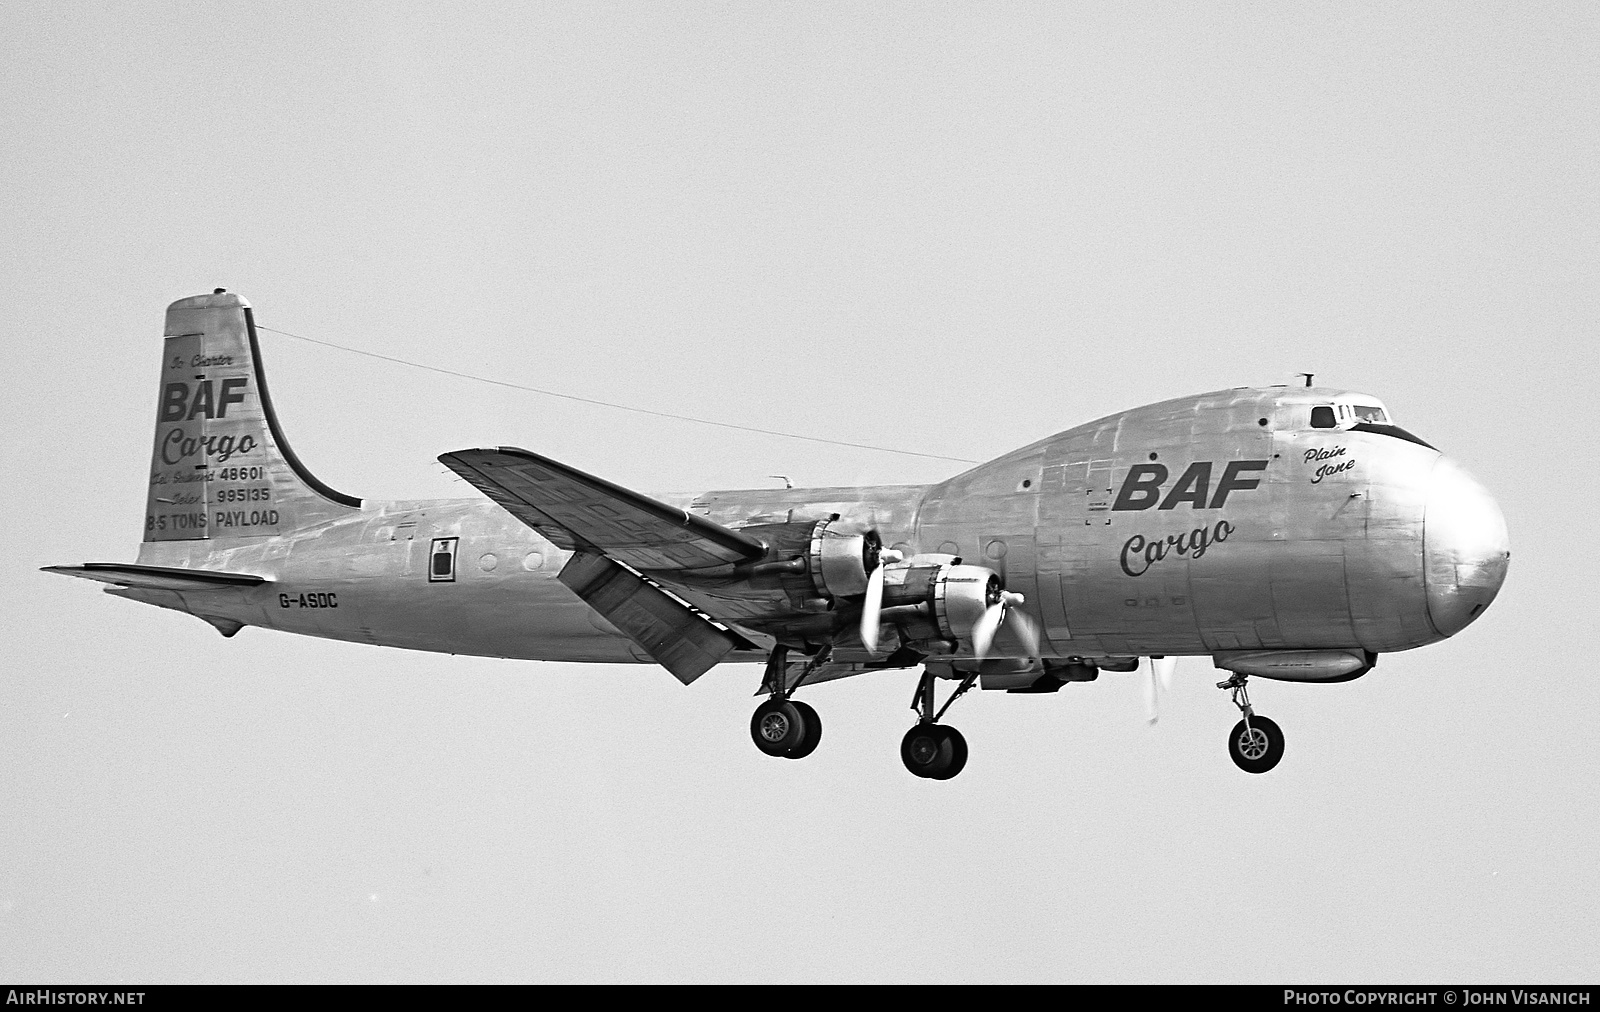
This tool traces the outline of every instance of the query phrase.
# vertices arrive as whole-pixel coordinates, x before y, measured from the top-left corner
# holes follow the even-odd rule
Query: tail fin
[[[144,532],[145,542],[211,540],[270,537],[339,516],[360,505],[362,500],[336,492],[309,473],[286,443],[268,395],[252,311],[245,299],[220,291],[175,302],[167,309],[161,383]]]

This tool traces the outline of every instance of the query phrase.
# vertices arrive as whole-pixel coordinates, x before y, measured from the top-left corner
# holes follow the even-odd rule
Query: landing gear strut
[[[967,675],[943,706],[935,711],[935,674],[925,669],[920,678],[911,706],[919,715],[918,723],[907,732],[901,743],[901,758],[908,771],[923,779],[948,780],[960,773],[968,759],[968,747],[965,739],[957,729],[937,722],[959,697],[967,692],[977,680],[976,672]]]
[[[1273,769],[1281,760],[1284,749],[1284,736],[1278,725],[1268,718],[1256,715],[1249,701],[1246,685],[1247,675],[1235,673],[1226,681],[1217,683],[1218,689],[1232,689],[1232,701],[1241,711],[1243,718],[1230,732],[1228,742],[1229,755],[1239,768],[1249,773],[1260,774]]]
[[[829,652],[826,647],[814,657],[792,684],[786,685],[787,648],[781,644],[775,647],[769,658],[763,685],[772,694],[756,709],[751,722],[751,736],[758,749],[768,755],[793,759],[803,758],[814,752],[821,740],[822,724],[816,710],[804,702],[791,699],[793,693],[817,667],[824,663]]]

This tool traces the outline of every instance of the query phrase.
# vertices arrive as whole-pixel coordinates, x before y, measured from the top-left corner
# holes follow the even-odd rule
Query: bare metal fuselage
[[[1424,645],[1459,631],[1494,598],[1508,559],[1503,520],[1482,487],[1433,449],[1392,433],[1309,427],[1310,407],[1348,394],[1320,389],[1240,388],[1140,407],[1063,432],[944,481],[926,486],[721,491],[660,498],[729,527],[841,516],[878,530],[884,544],[909,554],[942,553],[997,570],[1042,631],[1041,655],[1061,659],[1280,650],[1343,649],[1376,654]],[[243,624],[336,639],[442,652],[544,660],[652,663],[651,658],[555,578],[570,555],[490,501],[475,499],[370,503],[269,539],[147,541],[140,564],[252,574],[271,581],[256,587],[192,591],[116,588],[112,593],[197,614],[229,630]],[[715,591],[667,578],[663,585],[714,614]],[[433,571],[432,556],[442,543],[452,554],[448,580]],[[763,651],[738,651],[728,660],[759,661]]]

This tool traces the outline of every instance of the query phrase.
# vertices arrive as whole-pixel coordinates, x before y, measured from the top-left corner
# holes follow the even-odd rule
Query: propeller
[[[869,652],[877,653],[881,623],[880,621],[886,565],[901,561],[903,553],[893,550],[884,550],[879,553],[879,563],[869,574],[859,629],[861,639]]]
[[[981,661],[987,656],[997,633],[1008,618],[1015,620],[1017,630],[1030,657],[1037,656],[1039,649],[1038,630],[1031,617],[1018,607],[1025,601],[1023,594],[1012,592],[1002,592],[999,601],[985,610],[973,627],[972,638],[975,656]]]
[[[1144,692],[1148,723],[1153,725],[1159,721],[1159,696],[1170,692],[1173,675],[1177,661],[1176,656],[1153,656],[1148,658],[1150,669],[1149,678],[1145,681]]]
[[[884,583],[884,568],[881,564],[871,572],[868,578],[867,588],[860,621],[860,638],[870,653],[877,653],[880,628],[880,617]]]

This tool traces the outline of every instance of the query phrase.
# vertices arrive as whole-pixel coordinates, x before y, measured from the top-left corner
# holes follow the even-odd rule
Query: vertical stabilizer
[[[146,542],[213,540],[271,537],[340,516],[360,507],[360,500],[334,491],[309,473],[286,443],[268,395],[251,308],[242,297],[221,291],[181,300],[168,307],[144,538]]]

